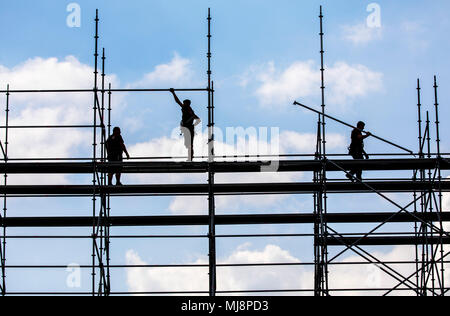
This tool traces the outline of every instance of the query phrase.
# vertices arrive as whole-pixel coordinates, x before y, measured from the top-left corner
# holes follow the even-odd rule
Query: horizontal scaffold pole
[[[22,185],[0,186],[0,194],[5,194],[11,196],[45,195],[64,196],[68,195],[73,196],[91,196],[95,191],[95,194],[110,194],[116,196],[163,195],[168,196],[187,195],[208,195],[209,191],[209,184],[154,184],[150,185],[100,186],[93,187],[92,185]],[[332,193],[370,193],[374,190],[385,193],[392,192],[434,191],[441,190],[444,192],[450,192],[450,181],[437,182],[433,181],[369,181],[364,183],[338,182],[333,182],[327,183],[327,192]],[[214,184],[214,192],[218,195],[247,195],[270,194],[310,194],[322,190],[321,183],[304,182],[306,183],[264,183]]]
[[[393,236],[389,236],[387,237],[373,237],[357,238],[353,237],[343,238],[327,238],[325,243],[329,246],[344,246],[348,245],[369,246],[408,246],[429,244],[430,245],[450,244],[450,237],[443,237],[443,238],[427,236],[428,237],[415,237]]]
[[[208,215],[189,215],[177,216],[173,216],[127,216],[103,218],[99,220],[99,225],[109,225],[115,227],[156,226],[208,226]],[[216,225],[251,225],[294,224],[313,224],[316,219],[316,215],[312,214],[262,214],[240,215],[216,215]],[[6,227],[92,227],[92,217],[7,217],[3,221]],[[404,213],[398,214],[393,217],[394,213],[382,212],[376,213],[331,213],[326,215],[326,219],[328,223],[379,223],[384,222],[389,219],[389,223],[414,223],[417,219],[409,214]],[[439,215],[435,213],[416,214],[416,216],[425,221],[438,221]],[[440,215],[443,222],[450,222],[450,213],[444,213]]]
[[[438,159],[390,159],[356,160],[330,160],[325,162],[327,171],[342,171],[336,165],[340,166],[343,169],[348,170],[356,168],[368,171],[421,170],[427,170],[434,169],[439,165],[442,170],[450,170],[450,164],[447,159],[440,158]],[[152,162],[99,163],[96,164],[96,168],[102,172],[114,171],[114,168],[121,167],[122,173],[208,173],[208,162]],[[44,162],[22,163],[9,162],[8,164],[0,163],[0,173],[17,174],[86,174],[92,173],[93,166],[91,162],[54,162],[50,163]],[[209,165],[215,173],[229,173],[236,172],[240,173],[249,172],[261,172],[265,167],[270,166],[271,162],[257,161],[252,162],[215,162]],[[281,160],[278,165],[277,172],[298,172],[319,171],[324,167],[323,162],[315,160]]]
[[[170,92],[170,89],[146,89],[141,89],[52,89],[34,90],[30,89],[14,90],[0,90],[0,93],[8,93],[12,94],[17,93],[82,93],[105,92]],[[208,88],[192,88],[190,89],[174,89],[175,91],[182,92],[203,92],[208,91]]]

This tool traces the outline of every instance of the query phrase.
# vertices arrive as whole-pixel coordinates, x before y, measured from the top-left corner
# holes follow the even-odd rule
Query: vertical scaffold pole
[[[214,183],[215,176],[213,171],[214,155],[214,123],[213,119],[214,115],[213,113],[214,109],[213,84],[211,79],[212,75],[211,66],[211,56],[212,58],[211,49],[211,10],[209,7],[208,12],[208,51],[207,55],[208,63],[208,68],[207,72],[208,78],[208,128],[209,132],[208,147],[208,182],[209,192],[208,196],[209,216],[209,293],[212,297],[216,295],[217,284],[216,277],[216,250],[215,227],[215,206]]]
[[[434,87],[435,103],[436,123],[436,133],[437,139],[436,137],[437,148],[437,152],[439,159],[441,155],[440,144],[441,140],[440,139],[440,132],[439,128],[440,124],[439,119],[439,112],[438,93],[437,78],[438,77],[434,76]]]
[[[444,256],[443,233],[444,229],[442,220],[441,216],[443,211],[443,203],[442,180],[442,176],[440,160],[441,156],[440,141],[441,143],[440,135],[440,131],[439,110],[438,93],[437,76],[434,76],[434,90],[435,102],[436,124],[436,137],[437,147],[438,161],[437,165],[438,179],[438,200],[437,211],[439,218],[440,231],[439,238],[439,245],[441,257],[440,264],[440,278],[441,280],[440,285],[440,289],[443,297],[445,294],[445,275]]]
[[[421,102],[421,92],[420,79],[417,79],[417,88],[418,102],[417,107],[418,105],[418,124],[419,138],[418,136],[419,142],[419,154],[420,158],[424,158],[423,152],[422,137],[422,117],[421,110],[422,105]]]
[[[108,94],[108,133],[107,131],[108,137],[111,133],[111,120],[112,102],[112,94],[111,89],[112,91],[112,87],[111,83],[109,83]]]
[[[417,93],[418,101],[417,105],[418,111],[418,124],[419,156],[420,158],[424,158],[423,152],[422,137],[422,129],[421,98],[421,94],[420,79],[417,79]],[[420,267],[419,262],[420,260],[419,243],[416,243],[415,247],[416,263],[416,279],[417,295],[420,295]],[[421,233],[422,229],[419,230],[419,225],[417,221],[416,221],[414,226],[416,238],[418,239],[421,237]],[[414,213],[418,213],[417,200],[417,193],[415,190],[413,195],[414,199]],[[425,170],[420,170],[420,181],[424,181],[423,175]],[[418,171],[414,171],[414,181],[417,181],[417,175]],[[423,213],[423,197],[419,200],[421,200],[421,213]]]
[[[429,276],[434,269],[432,262],[430,265],[430,247],[429,242],[430,232],[432,233],[431,229],[429,233],[429,229],[427,225],[423,225],[423,233],[425,238],[424,240],[423,247],[424,251],[423,256],[422,284],[422,296],[428,296],[428,292],[429,288],[428,286],[429,282]],[[426,111],[426,119],[427,133],[426,137],[427,149],[427,158],[431,158],[431,138],[430,127],[431,125],[429,111]],[[424,213],[427,213],[429,207],[431,208],[430,212],[432,212],[431,193],[427,191],[427,196],[425,200],[424,207]],[[428,171],[428,181],[432,182],[432,172],[430,168]]]
[[[105,202],[103,193],[100,193],[100,204],[99,215],[97,225],[97,232],[99,232],[99,238],[97,246],[99,246],[98,259],[100,264],[99,291],[99,296],[105,293],[104,289],[105,289],[107,285],[106,282],[103,282],[104,278],[104,271],[101,266],[103,259],[104,235],[104,231],[103,227],[104,217],[106,211],[104,207],[104,202]],[[105,50],[103,47],[102,54],[102,62],[101,85],[101,104],[98,104],[97,110],[99,111],[99,121],[101,129],[100,144],[100,162],[103,162],[104,154],[103,124],[104,102],[104,90],[105,68]],[[100,179],[99,186],[103,186],[103,171],[100,174]]]
[[[1,244],[2,245],[0,250],[1,258],[2,280],[1,292],[2,296],[6,296],[6,237],[7,233],[6,226],[2,223],[3,234]],[[9,133],[9,95],[10,97],[9,88],[9,84],[7,85],[6,102],[6,106],[5,129],[5,138],[4,159],[6,165],[8,162],[8,155]],[[7,213],[7,195],[5,192],[4,196],[3,213],[3,219],[6,219]],[[8,183],[8,176],[5,171],[4,178],[4,186],[6,187]]]
[[[326,156],[326,130],[325,103],[325,82],[324,75],[325,71],[324,64],[324,41],[323,20],[324,16],[323,15],[323,10],[321,5],[320,8],[320,40],[321,68],[321,95],[322,105],[321,103],[323,117],[322,118],[322,135],[323,155]]]
[[[108,220],[107,203],[107,194],[102,192],[100,195],[101,205],[98,226],[99,224],[100,237],[99,262],[101,271],[100,286],[100,294],[107,296],[109,295],[109,286],[108,273],[104,269],[108,269],[108,258],[106,258],[106,268],[104,264],[104,254],[106,257],[108,253],[107,249],[109,241],[108,229],[105,224]],[[101,157],[100,161],[104,163],[106,159],[105,158],[106,151],[105,147],[106,141],[105,112],[105,81],[106,73],[105,62],[106,58],[105,53],[105,48],[103,48],[102,57],[102,68],[101,83],[102,87],[101,96],[101,108],[98,108],[99,112],[101,133]],[[102,170],[100,180],[100,186],[106,186],[106,174]]]
[[[106,138],[105,117],[105,82],[106,72],[105,63],[106,57],[105,52],[105,48],[103,48],[102,55],[102,72],[101,79],[102,77],[101,83],[102,87],[101,98],[101,118],[100,116],[101,122],[100,123],[102,133],[101,138],[101,162],[105,162],[106,156],[105,143],[106,145]],[[104,184],[104,180],[106,177],[105,172],[101,172],[101,180],[103,186]]]
[[[92,246],[92,295],[95,296],[96,290],[96,237],[96,228],[97,224],[96,217],[96,183],[97,185],[96,176],[97,169],[96,162],[97,133],[97,103],[98,97],[97,93],[98,89],[98,44],[99,35],[98,30],[99,22],[98,9],[96,10],[95,27],[95,42],[94,65],[94,105],[93,112],[94,110],[93,127],[93,190],[93,215]]]
[[[321,296],[321,280],[322,282],[321,274],[321,246],[320,221],[319,210],[320,206],[319,201],[320,193],[316,191],[313,196],[314,200],[314,272],[314,296]],[[321,130],[321,116],[319,113],[317,124],[317,130],[316,151],[315,160],[320,160],[321,158],[322,145]],[[313,178],[314,183],[317,184],[320,182],[320,171],[314,171]]]
[[[328,231],[326,219],[327,207],[327,194],[326,151],[326,140],[325,91],[325,81],[324,48],[323,9],[320,5],[320,13],[319,17],[320,21],[320,37],[321,73],[321,86],[322,116],[320,121],[322,125],[321,136],[322,143],[321,150],[321,158],[323,167],[320,173],[319,179],[321,184],[318,194],[317,212],[319,225],[320,251],[318,251],[319,259],[318,257],[319,266],[317,269],[316,281],[315,283],[317,287],[315,290],[315,296],[328,296],[328,249],[327,245]]]
[[[108,294],[109,296],[111,289],[111,283],[110,262],[111,262],[110,255],[110,222],[108,221],[106,224],[106,228],[107,232],[106,235],[108,236],[106,242],[106,249],[107,271],[107,279],[108,285],[107,283]],[[111,130],[111,114],[112,100],[111,83],[109,83],[108,98],[108,122],[107,137],[109,137]],[[107,211],[107,218],[109,219],[111,214],[110,194],[108,192],[107,197],[106,205]],[[105,185],[107,180],[105,178]]]

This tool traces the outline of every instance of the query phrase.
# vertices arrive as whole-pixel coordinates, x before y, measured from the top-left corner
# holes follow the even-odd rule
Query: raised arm
[[[175,100],[177,104],[179,104],[181,108],[183,105],[183,104],[179,99],[175,93],[175,91],[172,87],[170,90],[170,91],[174,97]]]

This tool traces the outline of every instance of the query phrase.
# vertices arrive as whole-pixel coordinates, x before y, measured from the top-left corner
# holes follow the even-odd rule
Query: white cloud
[[[10,98],[10,126],[27,125],[93,125],[93,93],[11,93]],[[61,60],[54,58],[45,59],[38,57],[30,59],[10,69],[4,66],[0,66],[0,83],[5,89],[8,82],[11,90],[30,89],[92,89],[94,80],[93,73],[93,68],[80,62],[74,56],[69,56]],[[65,158],[90,155],[92,142],[92,130],[82,129],[9,129],[9,158]],[[29,176],[12,176],[10,183],[16,184],[20,182],[30,184],[36,182],[42,183],[65,184],[69,180],[64,176],[43,176],[38,178]],[[106,76],[106,82],[118,87],[119,83],[116,75]],[[122,104],[122,96],[116,96],[116,105]],[[0,141],[5,142],[3,132]]]
[[[366,44],[372,41],[382,39],[382,28],[372,27],[367,26],[364,22],[360,24],[352,25],[345,25],[341,27],[344,39],[351,42],[356,45]]]
[[[313,289],[314,271],[312,267],[299,266],[281,267],[272,266],[270,267],[232,267],[218,268],[218,289],[222,291],[283,289]],[[185,268],[174,269],[158,268],[134,269],[130,268],[127,271],[127,282],[129,291],[133,292],[208,291],[208,268],[197,268],[193,269]],[[357,254],[338,261],[339,264],[329,266],[329,280],[330,290],[349,289],[394,288],[399,282],[373,264],[356,265],[351,263],[360,262],[367,262]],[[228,256],[217,260],[219,264],[286,263],[301,263],[301,260],[295,257],[288,251],[276,245],[270,244],[259,250],[252,249],[252,244],[245,244],[238,247]],[[370,253],[382,262],[415,261],[415,248],[408,246],[397,246],[386,252],[375,251]],[[128,265],[143,265],[147,264],[135,250],[129,250],[126,254],[126,261]],[[405,265],[388,265],[393,269],[405,277],[409,277],[415,270],[415,263]],[[386,291],[361,291],[357,292],[333,291],[333,295],[341,296],[346,295],[383,295]],[[189,262],[188,264],[208,264],[206,256]],[[412,295],[412,291],[396,291],[390,295]],[[446,270],[445,277],[447,281],[450,277],[450,271]],[[414,276],[410,281],[415,282]],[[285,293],[286,296],[293,293]]]
[[[335,103],[342,104],[355,99],[358,97],[363,97],[371,93],[382,91],[382,79],[383,75],[380,73],[372,71],[364,65],[349,65],[343,62],[339,62],[327,70],[327,79],[330,83],[330,88],[329,101]]]
[[[317,140],[317,135],[313,134],[301,134],[296,132],[290,131],[283,131],[281,134],[281,145],[283,153],[288,153],[292,152],[297,153],[311,153],[315,152],[315,148]],[[340,134],[331,133],[327,135],[327,145],[328,149],[333,150],[344,150],[347,140],[345,136]]]
[[[93,68],[80,62],[73,56],[67,56],[63,61],[56,58],[51,58],[45,59],[40,57],[32,58],[10,69],[6,67],[0,67],[0,82],[3,84],[10,83],[12,89],[79,89],[89,89],[93,87],[94,78],[93,75]]]
[[[270,103],[278,101],[283,102],[292,101],[296,96],[301,97],[312,95],[318,87],[319,79],[317,76],[317,70],[313,61],[301,62],[303,61],[297,61],[281,72],[277,70],[273,62],[269,62],[263,70],[255,75],[255,79],[261,82],[261,86],[257,89],[256,93],[261,100],[262,103]]]
[[[273,267],[257,267],[245,268],[227,267],[217,268],[218,291],[252,290],[312,288],[313,284],[311,275],[304,268],[288,266],[290,267],[280,267],[275,270]],[[130,292],[146,291],[150,292],[183,291],[208,291],[208,268],[179,269],[147,268],[149,269],[127,269],[127,284]],[[268,245],[262,250],[250,250],[250,244],[246,244],[237,248],[231,255],[217,262],[221,264],[279,263],[300,263],[300,260],[294,257],[287,251],[275,245]],[[126,253],[126,261],[128,265],[137,265],[146,264],[135,251],[131,250]],[[192,264],[208,264],[206,257],[196,259]]]
[[[258,98],[263,106],[280,106],[281,104],[290,105],[296,99],[301,100],[305,98],[320,95],[320,67],[316,65],[314,61],[296,61],[284,69],[277,69],[272,61],[267,64],[259,67],[252,67],[242,76],[241,85],[246,87],[253,83],[256,87],[250,86],[255,89],[255,94]],[[338,62],[330,67],[326,67],[326,91],[327,103],[342,106],[352,103],[355,99],[367,96],[368,94],[381,91],[383,86],[382,82],[383,74],[373,71],[363,65],[350,65],[344,62]]]
[[[166,88],[169,86],[180,85],[185,85],[192,86],[193,82],[194,74],[192,67],[192,62],[188,59],[181,57],[178,53],[174,53],[174,57],[169,63],[157,65],[152,72],[145,74],[142,79],[129,85],[129,87],[140,88]]]

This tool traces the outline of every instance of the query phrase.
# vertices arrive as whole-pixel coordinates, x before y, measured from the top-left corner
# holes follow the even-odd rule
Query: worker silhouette
[[[123,154],[124,152],[129,160],[130,156],[128,152],[123,139],[121,135],[121,131],[119,127],[115,127],[113,130],[113,134],[110,136],[106,142],[106,146],[108,158],[109,162],[123,162]],[[116,185],[121,186],[122,184],[120,181],[121,177],[122,167],[120,166],[111,170],[112,172],[108,174],[108,185],[111,186],[112,182],[113,175],[116,174]]]
[[[357,125],[357,128],[353,129],[351,136],[351,144],[349,148],[349,154],[356,160],[369,159],[368,155],[364,149],[364,140],[372,135],[372,134],[367,131],[365,137],[362,133],[365,127],[365,123],[360,121]],[[353,176],[355,176],[357,180],[362,181],[362,169],[353,168],[347,176],[352,182],[355,180]]]
[[[191,100],[184,100],[182,103],[177,96],[174,89],[171,87],[170,91],[173,95],[176,103],[180,105],[182,112],[182,120],[180,124],[181,131],[184,136],[184,142],[185,146],[188,150],[188,160],[186,161],[192,162],[194,157],[194,146],[195,126],[201,123],[201,119],[196,115],[191,107]]]

